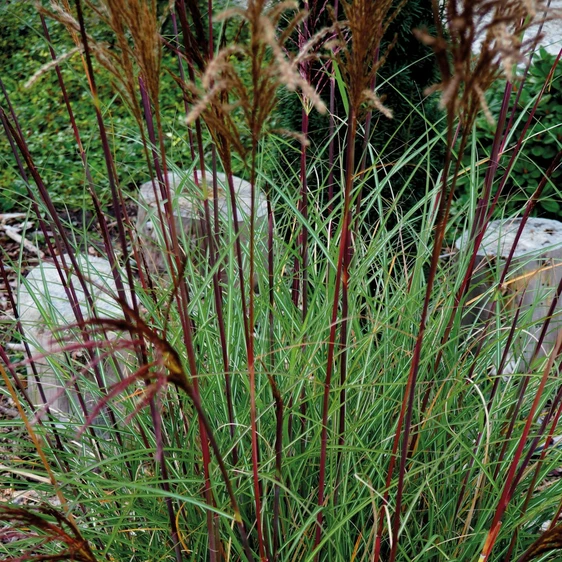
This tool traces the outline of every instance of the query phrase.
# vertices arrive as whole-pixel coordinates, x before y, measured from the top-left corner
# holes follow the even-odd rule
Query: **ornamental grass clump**
[[[557,521],[562,510],[562,483],[552,475],[562,461],[556,441],[562,398],[557,378],[561,340],[543,357],[540,337],[528,369],[502,377],[513,339],[529,330],[529,315],[511,302],[504,306],[502,288],[518,275],[510,267],[514,251],[494,272],[485,298],[492,309],[484,320],[465,321],[481,302],[472,298],[478,251],[490,220],[502,217],[501,196],[512,166],[498,167],[502,154],[523,152],[534,109],[522,113],[513,92],[515,64],[525,63],[535,40],[533,23],[546,7],[540,3],[464,1],[435,5],[435,35],[421,28],[412,32],[433,49],[442,77],[426,95],[439,95],[443,116],[389,165],[370,136],[378,119],[392,119],[392,109],[378,93],[377,74],[399,37],[387,38],[386,31],[406,2],[360,0],[303,3],[250,0],[244,3],[140,0],[54,0],[38,5],[39,25],[51,58],[33,80],[55,79],[81,162],[96,225],[80,228],[61,219],[4,84],[0,118],[12,150],[11,159],[27,187],[28,220],[36,221],[75,317],[64,325],[45,314],[45,326],[60,343],[51,368],[69,407],[60,417],[47,398],[40,405],[27,393],[26,375],[41,394],[40,368],[46,357],[30,346],[18,317],[19,288],[10,283],[10,275],[27,273],[26,247],[16,256],[1,252],[0,271],[13,312],[8,336],[0,341],[2,391],[17,414],[0,422],[10,442],[0,468],[8,501],[0,511],[0,550],[5,560],[373,560],[532,560],[562,546]],[[158,226],[150,247],[159,246],[162,267],[153,268],[134,218],[139,199],[124,190],[114,134],[130,134],[146,164],[136,184],[152,185]],[[75,97],[62,71],[72,63],[90,97],[112,208],[103,207],[77,117]],[[78,265],[94,253],[107,259],[113,280],[103,291],[121,312],[111,319],[97,313],[91,294],[100,289]],[[473,158],[473,125],[479,113],[498,123],[487,160]],[[302,105],[300,131],[278,128],[279,95],[296,96]],[[559,163],[560,151],[521,211],[521,230]],[[59,57],[49,37],[53,20],[67,30],[74,52]],[[502,74],[508,83],[498,116],[487,106],[486,90]],[[199,212],[200,236],[182,230],[181,211],[185,199]],[[309,143],[311,112],[328,113],[324,143]],[[138,132],[121,131],[111,109],[117,100],[129,110]],[[249,214],[238,205],[238,176],[250,182]],[[455,188],[460,176],[470,177],[470,197],[455,201]],[[453,260],[444,259],[463,230],[469,242]],[[166,113],[171,87],[175,95],[177,119]],[[412,206],[413,180],[426,189]],[[256,215],[264,196],[267,208],[264,226]],[[516,121],[529,123],[517,139],[512,138]],[[116,369],[110,380],[104,367],[109,355]],[[446,154],[436,175],[434,151]],[[99,85],[111,83],[112,97],[106,100]],[[178,157],[177,144],[184,145],[188,158]],[[411,111],[423,116],[423,107],[410,103]]]

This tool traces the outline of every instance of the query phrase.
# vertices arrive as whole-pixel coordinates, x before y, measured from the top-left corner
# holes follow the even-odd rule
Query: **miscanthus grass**
[[[392,111],[377,94],[377,74],[387,55],[380,42],[403,3],[363,1],[305,2],[304,11],[291,2],[230,3],[221,14],[190,0],[162,3],[146,0],[57,0],[37,6],[47,46],[51,19],[63,24],[77,47],[93,104],[115,219],[111,220],[99,201],[56,51],[43,73],[56,72],[60,94],[83,165],[100,238],[87,228],[79,233],[61,222],[5,88],[0,117],[13,151],[13,160],[28,188],[29,211],[44,232],[75,315],[75,335],[60,342],[66,358],[50,364],[75,406],[63,419],[47,405],[37,408],[26,389],[25,375],[35,376],[41,356],[0,344],[2,389],[18,411],[17,417],[0,421],[11,443],[2,454],[1,479],[12,501],[0,505],[0,550],[4,560],[390,560],[546,560],[562,543],[556,521],[562,509],[562,483],[546,476],[562,463],[560,451],[543,445],[555,435],[562,404],[558,380],[560,342],[526,372],[501,377],[512,340],[529,326],[523,310],[506,319],[499,294],[510,273],[506,265],[490,291],[493,313],[487,321],[460,322],[468,309],[479,304],[467,297],[485,227],[502,210],[497,207],[511,168],[496,165],[504,151],[523,151],[527,130],[511,146],[514,120],[532,122],[533,110],[519,115],[512,89],[525,86],[514,78],[514,66],[533,43],[533,20],[541,17],[542,4],[472,0],[435,5],[436,33],[414,30],[437,56],[442,117],[388,165],[381,165],[381,148],[370,141],[376,118],[392,118]],[[134,115],[147,172],[161,205],[154,234],[163,259],[160,273],[149,266],[146,246],[127,209],[97,84],[103,74]],[[179,129],[161,118],[161,73],[170,73],[185,108],[184,140],[191,148],[191,162],[183,168],[182,187],[200,200],[199,244],[172,219],[179,205],[168,172],[181,172],[169,157],[168,133]],[[75,257],[96,243],[111,265],[120,320],[96,314],[94,302],[84,315],[76,301],[75,281],[87,296],[93,287]],[[480,114],[497,121],[497,132],[487,162],[462,160],[472,152],[474,119]],[[302,102],[301,130],[277,130],[272,122],[280,90],[288,90]],[[501,111],[493,116],[484,93],[502,73],[508,81]],[[310,114],[329,112],[326,140],[311,145]],[[235,201],[235,168],[250,182],[249,214]],[[520,215],[528,217],[560,159],[558,154]],[[469,175],[471,192],[451,216],[457,180]],[[464,231],[471,233],[471,245],[451,260],[449,244]],[[425,189],[412,204],[411,181],[425,177]],[[21,264],[2,254],[0,275]],[[26,342],[15,312],[12,341]],[[218,217],[220,196],[229,201],[226,216]],[[476,56],[471,56],[477,35],[485,36]],[[223,186],[214,181],[218,170],[226,174]],[[411,112],[423,115],[423,107],[411,102]],[[445,153],[437,170],[434,153]],[[15,308],[18,290],[8,295]]]

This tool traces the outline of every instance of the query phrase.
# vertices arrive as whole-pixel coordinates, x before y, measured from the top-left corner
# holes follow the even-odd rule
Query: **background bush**
[[[514,125],[511,129],[499,164],[501,171],[506,168],[519,138],[523,135],[522,151],[517,151],[517,156],[498,207],[498,213],[518,214],[534,191],[556,154],[562,147],[562,67],[557,65],[550,80],[549,75],[555,62],[555,56],[541,48],[534,54],[528,73],[524,80],[524,67],[519,67],[510,102],[510,113],[517,98],[517,105],[514,109]],[[485,169],[496,130],[496,124],[489,122],[483,114],[476,120],[473,150],[475,154],[465,157],[464,163],[469,169],[474,156],[478,163],[476,173],[482,182],[483,176],[479,170]],[[562,205],[562,170],[556,169],[550,178],[535,209],[535,215],[559,220]],[[492,115],[497,119],[504,94],[506,84],[505,80],[498,80],[489,91],[487,98]],[[465,202],[470,195],[470,173],[467,173],[460,183],[459,200]],[[541,96],[530,127],[523,136],[525,124],[544,86],[546,86],[545,93]]]

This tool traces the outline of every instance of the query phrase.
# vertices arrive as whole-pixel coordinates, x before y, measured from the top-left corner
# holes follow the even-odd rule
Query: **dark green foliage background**
[[[85,175],[53,68],[41,76],[30,89],[25,89],[24,84],[40,67],[51,60],[36,11],[31,3],[20,0],[13,0],[0,6],[0,63],[1,75],[19,120],[25,128],[26,139],[35,162],[55,204],[73,209],[92,206],[85,188]],[[412,34],[412,28],[430,28],[433,17],[430,0],[412,0],[404,6],[389,29],[383,44],[383,53],[394,39],[398,38],[377,78],[378,91],[394,114],[392,121],[374,111],[372,133],[378,153],[366,166],[376,166],[377,173],[385,174],[408,146],[427,131],[427,122],[437,123],[442,116],[435,97],[427,98],[423,91],[437,79],[433,55]],[[99,68],[98,83],[105,119],[121,185],[130,189],[147,179],[148,173],[141,147],[137,124],[122,100],[113,95],[108,72]],[[94,178],[98,195],[106,203],[109,199],[109,189],[93,106],[79,55],[61,64],[63,74]],[[187,130],[182,121],[184,113],[183,103],[168,73],[163,71],[162,116],[168,142],[168,157],[171,163],[183,168],[191,162],[187,140]],[[26,205],[26,186],[20,177],[6,138],[0,138],[0,209],[6,212]],[[301,106],[297,96],[284,92],[270,125],[271,129],[301,130]],[[426,191],[428,180],[433,181],[441,166],[442,152],[436,149],[431,156],[435,176],[428,178],[422,173],[410,181],[408,197],[403,200],[403,207],[420,199]],[[318,148],[326,145],[328,138],[328,119],[314,111],[310,113],[310,141]],[[68,35],[56,22],[48,21],[49,29],[57,56],[74,47]],[[176,61],[168,53],[162,63],[176,73]],[[329,97],[328,77],[319,80],[324,99]],[[336,88],[336,112],[343,117],[343,105]],[[337,142],[336,157],[343,152],[343,133]],[[317,25],[329,24],[328,13],[323,13]],[[98,34],[97,39],[104,39],[102,26],[92,27]],[[314,191],[316,178],[309,178],[310,187]],[[389,192],[384,195],[390,203],[393,195]],[[290,158],[298,158],[298,151],[292,151]],[[268,163],[264,162],[263,171],[268,173]],[[321,156],[327,161],[327,150]]]
[[[91,206],[90,198],[85,188],[85,174],[54,69],[50,69],[29,88],[24,88],[25,82],[40,68],[51,60],[47,43],[41,32],[40,19],[32,3],[19,0],[13,0],[0,6],[0,73],[19,122],[22,127],[33,159],[56,205],[76,209]],[[129,189],[148,179],[149,175],[142,149],[138,127],[129,109],[120,98],[114,95],[108,72],[98,68],[96,79],[105,123],[121,186]],[[81,57],[77,54],[61,64],[62,73],[90,166],[98,196],[105,204],[109,199],[109,186],[93,104],[82,66]],[[170,75],[164,72],[162,76],[162,94],[161,98],[163,121],[166,125],[167,150],[170,162],[182,167],[190,159],[185,124],[181,122],[185,114],[182,101]],[[25,208],[27,204],[27,189],[19,174],[6,136],[0,134],[0,211]],[[57,56],[64,54],[74,46],[67,32],[58,23],[48,20],[48,27]],[[105,39],[103,26],[91,25],[96,39]],[[167,54],[163,65],[174,65],[175,61]]]
[[[546,81],[556,58],[542,48],[534,56],[520,96],[517,111],[519,118],[501,159],[495,187],[512,154],[512,150],[523,131],[525,123],[543,84],[547,84],[546,90],[536,110],[531,126],[526,134],[522,150],[518,152],[517,158],[507,183],[498,209],[499,213],[515,214],[519,213],[536,188],[557,152],[562,149],[562,67],[558,65],[550,82]],[[562,202],[562,171],[559,169],[554,171],[550,180],[545,187],[534,211],[535,215],[559,220]],[[485,161],[489,156],[496,128],[482,116],[475,123],[477,162]],[[488,101],[492,114],[497,117],[501,107],[506,84],[505,80],[498,80],[488,93]],[[467,174],[460,183],[458,192],[460,204],[468,198],[471,189]],[[522,86],[516,81],[511,98],[511,108],[515,102],[517,89]],[[467,155],[464,163],[469,166],[471,158]],[[483,174],[479,174],[479,184],[483,183]],[[479,189],[478,185],[472,189]]]

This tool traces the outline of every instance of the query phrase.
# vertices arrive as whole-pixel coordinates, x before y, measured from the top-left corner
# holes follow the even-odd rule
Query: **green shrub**
[[[34,74],[51,61],[48,44],[42,33],[40,19],[33,4],[24,0],[13,0],[0,6],[0,60],[1,76],[17,117],[25,126],[26,139],[35,163],[49,189],[53,202],[59,207],[67,207],[73,210],[92,207],[91,199],[85,188],[86,179],[54,68],[44,72],[27,88],[26,84]],[[95,70],[99,74],[98,87],[111,150],[119,162],[117,177],[126,192],[149,177],[138,127],[129,109],[119,95],[115,93],[109,73],[94,62]],[[76,54],[61,64],[61,71],[87,156],[98,197],[105,205],[110,200],[110,195],[96,119],[80,56]],[[184,139],[185,125],[180,121],[184,103],[173,85],[173,77],[163,72],[161,111],[167,127],[165,140],[171,162],[181,167],[187,165],[190,160],[190,150]],[[0,136],[0,212],[26,207],[26,186],[20,176],[6,136]],[[75,45],[60,23],[49,20],[48,25],[53,47],[59,57],[71,50]],[[93,36],[102,40],[108,38],[107,29],[102,25],[97,25]],[[164,64],[175,68],[175,58],[168,52],[164,52]]]
[[[519,93],[518,104],[515,110],[515,126],[511,128],[504,150],[499,162],[500,172],[505,170],[513,153],[517,142],[523,136],[522,150],[518,151],[500,200],[499,213],[517,214],[535,190],[556,154],[562,147],[562,67],[558,65],[549,81],[548,77],[555,62],[555,57],[547,52],[543,47],[534,54],[526,80],[522,82],[524,69],[519,68],[510,101],[510,113]],[[562,170],[558,169],[554,171],[544,190],[534,213],[544,217],[556,219],[561,216],[562,202]],[[481,169],[485,168],[497,127],[495,122],[491,122],[481,115],[476,121],[473,151],[475,160],[480,163]],[[491,114],[497,119],[501,106],[506,84],[505,80],[498,80],[489,91],[487,98]],[[459,195],[461,202],[469,197],[470,174],[467,173],[460,184]],[[546,89],[538,104],[529,128],[524,132],[527,120],[542,89],[546,84]],[[472,157],[467,156],[463,162],[469,167]],[[483,181],[483,175],[476,171],[479,181]],[[499,178],[494,184],[497,189]]]

